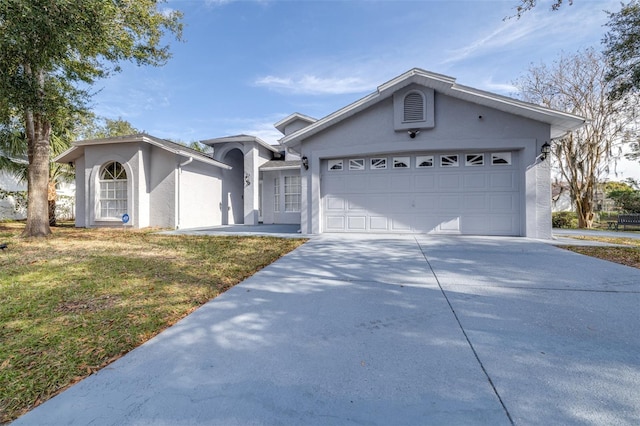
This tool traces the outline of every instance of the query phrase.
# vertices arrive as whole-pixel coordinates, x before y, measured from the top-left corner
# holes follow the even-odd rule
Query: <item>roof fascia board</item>
[[[285,166],[277,167],[279,166],[267,167],[262,167],[264,166],[259,167],[260,172],[261,171],[270,171],[289,170],[299,170],[301,166],[299,165],[296,166],[294,165],[290,166]]]
[[[296,121],[303,121],[312,124],[319,120],[312,117],[296,112],[292,114],[275,123],[274,126],[277,130],[284,134],[286,126]]]
[[[173,148],[168,146],[160,139],[144,134],[127,136],[78,141],[74,142],[72,147],[52,160],[56,162],[66,159],[78,149],[88,146],[127,143],[131,143],[144,142],[185,158],[192,158],[197,161],[219,167],[225,169],[231,169],[231,166],[225,164],[193,151],[177,148]],[[82,155],[80,152],[74,159]]]
[[[52,159],[53,162],[58,163],[68,163],[76,159],[81,156],[84,151],[84,147],[72,146],[66,150],[62,153]],[[76,151],[81,151],[80,153],[76,153]]]
[[[211,139],[199,141],[202,143],[211,146],[216,144],[225,143],[238,142],[240,143],[253,142],[264,147],[273,152],[279,152],[278,148],[255,136],[245,135],[239,135],[235,136],[231,136]]]

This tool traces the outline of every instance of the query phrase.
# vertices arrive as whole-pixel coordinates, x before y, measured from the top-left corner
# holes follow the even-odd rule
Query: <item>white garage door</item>
[[[322,165],[321,190],[322,196],[323,232],[425,232],[476,235],[520,235],[520,203],[518,159],[518,151],[510,152],[415,154],[405,154],[323,160]]]

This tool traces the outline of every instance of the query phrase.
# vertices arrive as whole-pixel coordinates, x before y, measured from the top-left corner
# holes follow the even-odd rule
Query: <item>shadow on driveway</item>
[[[316,237],[217,298],[134,351],[17,420],[15,425],[28,424],[283,424],[287,425],[368,424],[376,425],[405,424],[633,424],[640,416],[640,313],[640,271],[580,255],[532,240],[509,238],[435,237],[423,235],[378,237],[372,236]]]

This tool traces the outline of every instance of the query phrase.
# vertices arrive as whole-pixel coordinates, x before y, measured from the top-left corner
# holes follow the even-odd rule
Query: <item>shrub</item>
[[[552,226],[555,228],[577,228],[578,224],[578,220],[576,212],[565,211],[560,212],[552,212]]]

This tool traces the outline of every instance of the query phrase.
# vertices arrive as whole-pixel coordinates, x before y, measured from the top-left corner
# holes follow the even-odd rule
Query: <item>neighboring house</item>
[[[0,220],[22,220],[26,218],[26,207],[27,183],[23,181],[19,181],[15,176],[4,171],[0,171]],[[70,220],[74,218],[75,183],[60,182],[56,187],[57,196],[56,209],[56,215],[57,219]]]
[[[0,220],[17,220],[26,218],[26,210],[16,198],[19,197],[16,193],[24,192],[26,193],[26,182],[21,182],[13,175],[4,171],[0,171]]]
[[[506,235],[551,238],[551,187],[549,163],[540,156],[543,144],[583,125],[583,118],[456,84],[453,78],[415,68],[378,87],[377,91],[321,119],[295,113],[274,125],[284,135],[279,146],[272,146],[254,136],[240,135],[202,141],[214,148],[213,159],[148,135],[75,143],[72,148],[55,160],[77,164],[77,226],[98,226],[118,222],[126,209],[134,226],[161,226],[178,228],[227,224],[300,223],[302,233],[353,232],[419,232],[476,235]],[[168,184],[160,203],[155,193],[159,184]],[[117,185],[119,169],[123,170],[128,183]],[[199,220],[183,220],[187,211]],[[193,177],[178,179],[188,172]]]
[[[573,201],[571,197],[569,185],[565,182],[552,182],[552,212],[575,211]]]
[[[552,212],[558,212],[567,211],[576,212],[575,203],[571,196],[570,187],[568,183],[564,182],[554,182],[552,185]],[[603,184],[598,184],[594,192],[594,211],[609,213],[619,210],[616,205],[615,201],[608,197]]]
[[[13,174],[0,169],[0,220],[21,220],[26,219],[27,213],[26,209],[27,187],[28,186],[26,180],[21,181]],[[70,220],[74,218],[75,183],[69,182],[59,182],[56,186],[57,201],[56,202],[56,217],[59,219]],[[28,163],[27,157],[19,159],[12,159],[12,161],[20,163],[26,166]]]

